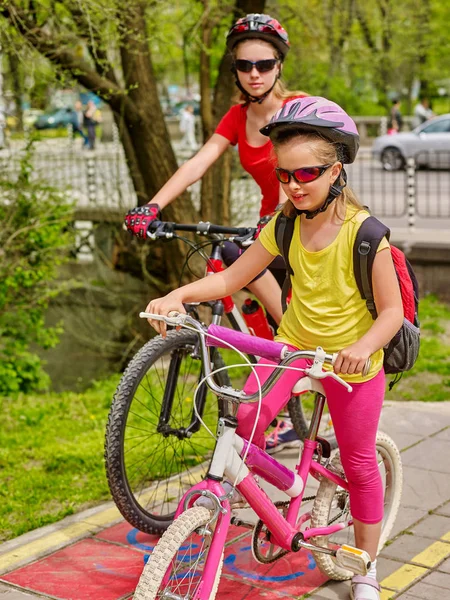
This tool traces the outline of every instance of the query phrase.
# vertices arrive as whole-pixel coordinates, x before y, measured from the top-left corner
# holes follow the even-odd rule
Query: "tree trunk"
[[[6,52],[9,64],[12,83],[12,88],[13,96],[16,108],[17,128],[18,131],[23,131],[23,121],[22,98],[23,88],[21,80],[20,63],[19,58],[15,52],[14,48],[10,49],[6,48]]]
[[[126,87],[129,91],[129,97],[136,108],[136,115],[129,119],[129,110],[125,111],[124,118],[127,125],[127,132],[134,154],[133,158],[139,167],[146,193],[142,200],[147,203],[166,182],[178,168],[159,100],[150,52],[145,33],[145,11],[143,2],[136,1],[128,4],[122,14],[123,18],[122,25],[127,35],[127,44],[121,45],[121,58]],[[178,222],[196,222],[198,216],[190,201],[189,195],[185,193],[176,202],[169,205],[164,211],[165,219]],[[180,249],[177,243],[167,244],[163,257],[169,275],[173,274],[174,278],[179,277]]]
[[[9,19],[13,27],[60,71],[69,73],[84,87],[94,92],[110,105],[119,128],[132,178],[141,205],[150,200],[178,168],[160,105],[146,33],[145,12],[145,3],[138,0],[131,0],[121,12],[119,20],[122,65],[126,84],[125,90],[117,82],[109,69],[104,67],[94,69],[90,63],[77,55],[65,42],[59,31],[52,31],[40,26],[34,13],[25,11],[13,2],[1,6],[0,13]],[[183,222],[196,221],[198,216],[190,200],[189,194],[185,193],[165,210],[165,217],[170,220]],[[163,255],[166,276],[177,278],[182,263],[180,250],[176,243],[171,243]]]
[[[211,79],[210,58],[209,54],[211,49],[212,30],[215,24],[211,18],[209,0],[202,0],[204,7],[204,19],[202,25],[200,61],[200,90],[201,98],[200,105],[202,136],[203,141],[207,141],[211,136],[213,132],[213,122],[211,96]],[[213,170],[209,168],[202,178],[201,191],[201,217],[206,220],[216,222],[213,213],[214,194],[213,177]]]

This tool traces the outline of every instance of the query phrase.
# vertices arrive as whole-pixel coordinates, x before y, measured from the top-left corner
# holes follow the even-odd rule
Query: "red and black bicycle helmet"
[[[280,54],[281,60],[284,60],[290,48],[289,38],[287,33],[277,20],[266,14],[253,13],[241,18],[232,26],[227,35],[226,44],[230,52],[236,44],[247,39],[261,39],[275,46]]]

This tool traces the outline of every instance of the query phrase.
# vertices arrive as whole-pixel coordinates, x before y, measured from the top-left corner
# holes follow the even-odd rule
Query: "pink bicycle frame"
[[[242,458],[248,447],[246,464],[250,471],[236,487],[271,532],[275,543],[285,550],[292,551],[294,539],[299,533],[302,523],[310,517],[309,513],[298,519],[298,515],[302,502],[308,474],[325,477],[348,491],[348,483],[335,473],[313,460],[313,454],[319,443],[307,439],[300,457],[300,461],[296,468],[297,474],[281,464],[258,447],[239,438],[244,445],[240,454]],[[204,569],[203,581],[195,596],[195,600],[208,600],[225,543],[231,517],[229,500],[225,498],[220,500],[222,511],[218,510],[218,514],[213,537]],[[282,491],[292,491],[300,476],[302,483],[300,492],[291,499],[286,519],[279,511],[264,491],[257,484],[252,474],[256,474]],[[175,514],[175,519],[186,509],[192,507],[195,501],[205,490],[212,493],[218,498],[223,498],[225,493],[221,484],[213,479],[209,479],[208,474],[204,480],[196,484],[184,494]],[[326,527],[306,529],[300,532],[304,541],[319,535],[330,535],[352,524],[350,520],[346,523],[339,523]]]

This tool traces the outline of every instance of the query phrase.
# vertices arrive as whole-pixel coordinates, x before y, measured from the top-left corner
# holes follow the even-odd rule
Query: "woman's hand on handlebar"
[[[133,235],[145,239],[147,236],[148,229],[152,222],[160,218],[160,208],[158,204],[154,203],[148,203],[148,204],[134,208],[127,212],[124,220],[127,230]]]
[[[371,352],[367,345],[359,341],[347,347],[340,351],[334,364],[334,372],[337,374],[341,373],[344,374],[351,374],[362,373],[366,365],[367,360],[371,357]]]
[[[163,297],[151,300],[144,312],[167,316],[170,312],[174,311],[185,314],[186,310],[176,290]],[[163,321],[148,319],[149,324],[163,337],[166,337],[166,323]]]

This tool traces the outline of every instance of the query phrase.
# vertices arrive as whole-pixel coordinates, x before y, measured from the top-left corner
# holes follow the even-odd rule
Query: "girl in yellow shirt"
[[[367,551],[374,562],[367,577],[354,577],[350,596],[355,600],[379,600],[379,586],[376,580],[376,556],[383,514],[383,488],[376,458],[375,439],[384,396],[383,348],[402,326],[403,308],[398,284],[387,241],[381,243],[373,264],[372,282],[378,318],[373,321],[358,291],[353,269],[353,245],[360,224],[368,216],[346,185],[346,175],[342,164],[354,162],[359,145],[359,137],[355,123],[338,105],[323,98],[309,97],[290,101],[274,115],[270,123],[261,130],[273,143],[278,164],[276,174],[288,199],[282,211],[290,215],[298,214],[288,257],[294,272],[292,279],[292,300],[280,324],[277,339],[300,349],[312,349],[319,345],[327,352],[339,352],[333,370],[352,383],[353,393],[341,392],[335,381],[323,381],[345,472],[348,482],[356,546]],[[185,313],[183,303],[206,301],[230,295],[241,289],[269,264],[279,252],[275,237],[275,217],[262,232],[257,241],[227,270],[183,287],[147,305],[147,312],[166,315],[173,310]],[[264,430],[288,402],[293,385],[303,375],[288,370],[264,399],[253,443],[265,447]],[[239,409],[237,434],[248,440],[254,423],[257,405],[243,403]],[[262,361],[268,366],[257,371],[263,382],[274,368],[270,361]],[[166,327],[161,321],[151,321],[152,326],[164,336]],[[246,392],[256,391],[256,383],[252,375],[246,383]],[[373,362],[370,372],[362,377],[363,368],[369,356]]]

